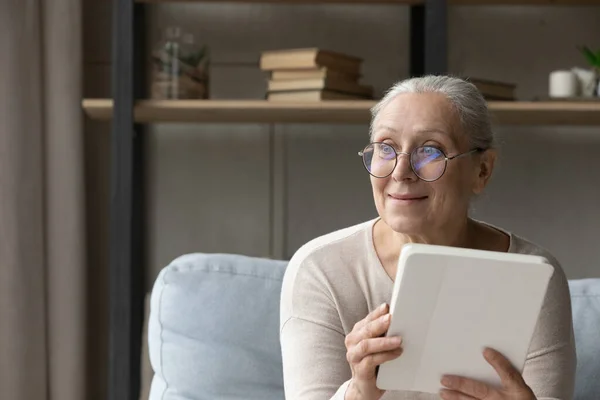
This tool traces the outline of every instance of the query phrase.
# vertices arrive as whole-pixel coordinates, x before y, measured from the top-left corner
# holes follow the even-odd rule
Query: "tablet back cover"
[[[403,355],[380,366],[377,379],[377,387],[387,390],[404,390],[437,393],[441,387],[440,380],[443,374],[459,375],[498,385],[500,381],[497,374],[481,355],[485,346],[491,347],[503,353],[518,369],[522,370],[548,285],[554,269],[543,257],[510,253],[500,253],[430,245],[411,244],[404,246],[400,257],[390,309],[392,320],[387,335],[403,337]]]

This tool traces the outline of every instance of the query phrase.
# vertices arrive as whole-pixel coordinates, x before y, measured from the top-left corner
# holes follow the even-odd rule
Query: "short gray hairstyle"
[[[450,101],[459,115],[463,130],[469,137],[472,147],[477,148],[487,149],[495,147],[495,140],[491,125],[490,115],[486,100],[474,84],[460,78],[449,76],[426,75],[428,76],[411,78],[398,82],[388,90],[383,98],[371,110],[370,136],[372,137],[375,120],[379,112],[397,96],[406,93],[439,93],[445,95]]]

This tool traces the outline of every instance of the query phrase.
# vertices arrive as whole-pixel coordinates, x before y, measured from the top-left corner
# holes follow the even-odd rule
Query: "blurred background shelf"
[[[202,3],[221,3],[225,2],[240,3],[265,3],[296,4],[337,3],[344,4],[393,4],[416,5],[424,4],[426,0],[134,0],[139,3],[189,3],[193,2]],[[600,0],[448,0],[449,5],[468,5],[477,6],[475,5],[485,6],[494,5],[498,6],[505,5],[527,5],[550,6],[554,5],[559,6],[571,6],[600,5]]]
[[[510,161],[495,189],[502,197],[484,213],[515,227],[524,227],[562,249],[567,263],[589,266],[588,258],[598,254],[576,241],[573,232],[595,234],[599,227],[588,216],[597,214],[597,185],[588,184],[594,181],[600,116],[600,103],[550,100],[536,97],[548,92],[546,76],[552,68],[573,66],[577,45],[595,41],[600,0],[113,0],[112,12],[104,18],[112,24],[111,40],[96,41],[103,46],[101,58],[95,42],[85,45],[91,66],[110,79],[112,91],[90,92],[82,102],[87,123],[112,132],[108,137],[86,136],[104,145],[111,174],[106,185],[110,226],[102,228],[109,241],[110,337],[109,400],[138,399],[144,285],[170,255],[209,248],[221,238],[232,238],[230,230],[240,233],[241,253],[259,248],[275,259],[286,259],[306,239],[341,226],[347,215],[361,209],[372,213],[372,199],[357,196],[353,183],[368,184],[363,173],[354,179],[329,156],[340,148],[355,149],[364,144],[364,138],[342,134],[350,131],[365,134],[374,101],[363,100],[289,103],[266,101],[274,72],[265,86],[265,74],[256,60],[263,52],[296,47],[314,47],[348,53],[368,61],[358,84],[371,85],[378,94],[400,78],[458,71],[474,77],[519,85],[519,97],[536,101],[489,101],[500,136],[507,132]],[[213,71],[210,97],[232,100],[152,100],[147,74],[149,43],[157,50],[161,38],[151,31],[161,27],[163,40],[168,27],[180,27],[211,48]],[[577,202],[553,222],[555,229],[531,228],[524,215],[536,222],[578,197]],[[84,1],[102,3],[87,11],[89,22],[84,28],[94,31],[97,10],[108,10],[103,0]],[[530,147],[558,162],[549,164],[531,155]],[[303,193],[321,193],[314,203],[303,199]],[[556,192],[557,177],[568,184],[563,191]],[[342,150],[335,160],[351,162]],[[204,123],[223,123],[228,125],[196,127]],[[355,170],[362,168],[355,157],[351,157]],[[110,124],[90,124],[90,120],[104,120]],[[532,215],[529,202],[540,205]],[[328,124],[358,124],[334,128]],[[224,174],[214,174],[213,168],[222,168]],[[288,123],[320,126],[284,126]],[[108,167],[96,175],[106,177]],[[239,192],[249,201],[239,202]],[[143,124],[165,124],[149,128]]]
[[[135,121],[142,123],[167,123],[171,122],[192,123],[331,123],[369,123],[370,109],[375,103],[374,101],[330,101],[307,103],[270,102],[262,100],[143,100],[137,102],[134,111]],[[489,107],[493,114],[494,123],[511,125],[562,125],[585,126],[600,125],[600,102],[540,101],[489,101]],[[113,111],[113,101],[109,99],[85,99],[82,104],[87,116],[96,120],[111,120]]]
[[[453,5],[490,6],[497,5],[495,6],[522,5],[554,6],[552,5],[561,6],[596,6],[600,5],[600,0],[449,0],[449,4]]]
[[[426,2],[423,0],[134,0],[139,3],[191,3],[193,2],[200,3],[204,2],[209,3],[222,3],[226,2],[235,3],[261,3],[296,4],[338,3],[343,4],[390,4],[421,5]]]

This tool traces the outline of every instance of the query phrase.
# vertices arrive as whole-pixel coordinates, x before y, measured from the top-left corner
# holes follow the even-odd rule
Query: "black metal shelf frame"
[[[108,400],[138,400],[140,391],[142,335],[144,308],[144,198],[144,126],[134,122],[133,113],[134,101],[145,97],[144,52],[146,44],[145,5],[131,0],[113,0],[112,53],[112,96],[114,100],[114,112],[111,136],[110,211],[110,243],[109,272],[110,292],[109,377]],[[424,5],[410,5],[410,76],[447,73],[447,0],[427,0]]]

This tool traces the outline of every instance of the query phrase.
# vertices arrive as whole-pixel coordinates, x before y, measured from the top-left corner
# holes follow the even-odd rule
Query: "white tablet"
[[[549,282],[554,270],[545,257],[419,244],[409,244],[404,246],[400,256],[390,307],[391,321],[387,336],[402,336],[403,354],[398,358],[383,364],[378,368],[377,385],[380,389],[438,393],[441,388],[440,379],[445,374],[464,376],[495,385],[501,384],[497,374],[481,355],[484,347],[492,347],[506,356],[518,370],[522,370]]]

